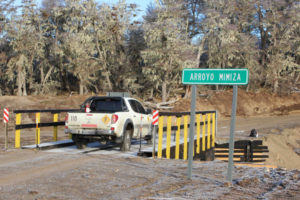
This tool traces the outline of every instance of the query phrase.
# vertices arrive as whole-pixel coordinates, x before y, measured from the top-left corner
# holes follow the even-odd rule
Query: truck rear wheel
[[[88,140],[85,139],[76,134],[72,134],[72,140],[73,140],[75,144],[78,149],[85,149],[88,143]]]
[[[131,129],[126,129],[123,136],[123,140],[121,144],[120,150],[126,152],[124,151],[129,151],[131,147],[131,131],[132,133]]]
[[[80,149],[85,149],[87,146],[87,142],[83,141],[77,141],[76,144],[77,148]]]

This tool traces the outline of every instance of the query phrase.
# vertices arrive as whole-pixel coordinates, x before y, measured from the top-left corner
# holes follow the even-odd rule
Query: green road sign
[[[182,82],[183,84],[196,85],[196,84],[201,85],[247,85],[248,83],[248,69],[184,69],[182,73]]]

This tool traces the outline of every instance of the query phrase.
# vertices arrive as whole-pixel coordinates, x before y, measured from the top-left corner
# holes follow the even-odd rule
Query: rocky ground
[[[0,177],[0,199],[297,199],[300,195],[300,172],[296,170],[287,171],[281,168],[274,169],[264,168],[255,168],[244,166],[235,166],[233,176],[233,184],[229,184],[226,179],[227,171],[227,164],[221,161],[205,162],[194,161],[193,165],[192,180],[187,179],[187,162],[180,160],[174,160],[143,158],[121,153],[93,154],[82,154],[52,153],[30,150],[12,150],[8,152],[1,152]]]

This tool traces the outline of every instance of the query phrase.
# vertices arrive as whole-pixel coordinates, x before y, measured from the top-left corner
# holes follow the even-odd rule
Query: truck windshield
[[[93,101],[92,105],[94,105],[91,107],[92,111],[101,112],[118,112],[123,111],[122,107],[122,103],[121,99],[114,99],[108,98],[106,99],[98,99],[94,101]]]

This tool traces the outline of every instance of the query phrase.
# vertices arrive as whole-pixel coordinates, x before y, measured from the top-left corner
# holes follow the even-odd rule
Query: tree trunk
[[[155,89],[151,88],[150,93],[150,98],[152,99],[153,98],[154,90]]]
[[[162,88],[162,102],[166,102],[167,98],[167,84],[164,82],[163,81]]]
[[[190,97],[191,95],[191,86],[190,85],[186,85],[186,87],[184,99],[186,99]]]
[[[63,80],[64,86],[67,90],[69,93],[71,90],[71,88],[69,84],[68,77],[68,73],[66,69],[64,67],[63,69]]]
[[[113,87],[112,89],[112,84],[109,77],[109,71],[107,67],[107,63],[105,63],[104,64],[105,77],[109,88],[108,87],[109,91],[112,91]],[[99,55],[99,56],[103,55],[102,56],[104,60],[104,62],[108,61],[107,60],[106,58],[106,54],[101,51],[99,47],[99,42],[97,32],[95,32],[96,34],[96,48]],[[96,30],[95,26],[94,24],[94,27]]]
[[[273,87],[273,91],[274,93],[278,93],[279,83],[279,78],[277,73],[275,71],[274,73],[274,78]]]
[[[18,96],[22,96],[22,79],[20,78],[22,78],[21,74],[21,70],[19,68],[17,78],[18,90],[17,94]]]
[[[42,86],[44,83],[44,79],[45,75],[44,77],[44,71],[42,66],[40,70],[40,77],[41,75],[40,80],[41,78],[40,82]]]
[[[111,83],[108,71],[106,71],[105,76],[108,86],[109,91],[112,92],[112,83]]]
[[[27,96],[27,91],[26,84],[26,80],[24,76],[23,79],[23,96]]]
[[[80,80],[79,89],[79,95],[83,95],[84,93],[84,86]]]
[[[294,82],[294,83],[295,88],[297,84],[300,77],[300,73],[299,72]]]
[[[84,87],[84,93],[85,95],[88,94],[88,89],[86,85]]]
[[[196,68],[200,68],[201,59],[202,51],[203,47],[202,49],[202,42],[199,44],[199,45],[197,57],[196,60],[197,58],[196,63]],[[202,39],[203,42],[204,39]]]

